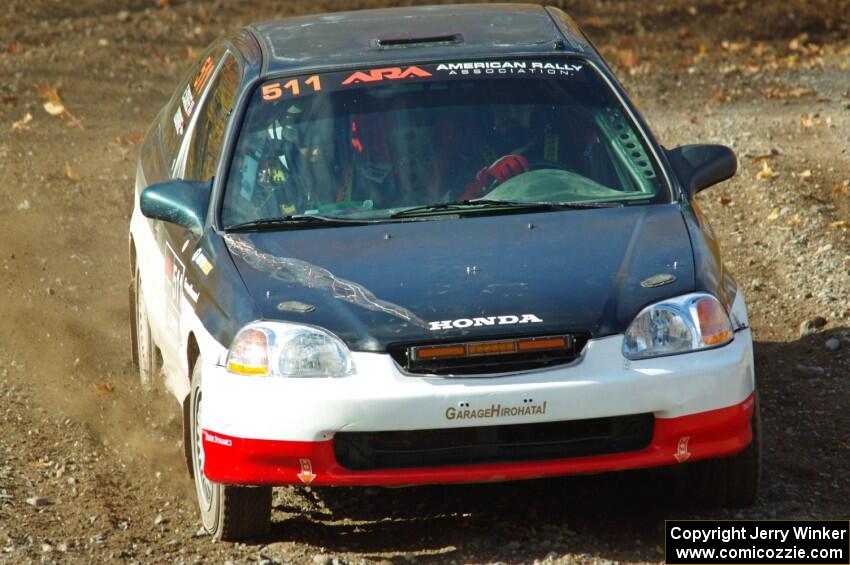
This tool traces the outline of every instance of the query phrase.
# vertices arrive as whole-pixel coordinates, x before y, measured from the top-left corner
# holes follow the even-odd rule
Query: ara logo
[[[533,323],[543,323],[542,319],[533,314],[523,314],[521,315],[508,315],[484,317],[478,317],[470,319],[462,319],[438,321],[429,322],[429,329],[432,331],[449,329],[499,325],[507,325]]]
[[[427,78],[432,76],[432,74],[416,66],[411,66],[404,69],[398,67],[374,69],[367,72],[359,71],[355,72],[343,81],[342,85],[358,84],[381,81],[385,79],[390,80],[398,80],[412,77],[423,78]]]

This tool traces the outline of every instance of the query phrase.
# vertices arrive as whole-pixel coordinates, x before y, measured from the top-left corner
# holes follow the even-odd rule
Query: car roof
[[[485,57],[504,55],[539,55],[561,53],[579,53],[599,61],[599,56],[572,19],[559,9],[530,4],[461,4],[351,11],[290,18],[253,24],[247,28],[259,42],[263,57],[261,74],[265,76],[310,69],[320,70],[329,68],[394,64],[416,61]]]

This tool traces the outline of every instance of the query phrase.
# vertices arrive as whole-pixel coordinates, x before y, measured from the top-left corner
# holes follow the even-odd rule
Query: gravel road
[[[217,544],[201,534],[192,488],[181,457],[179,407],[165,395],[142,395],[129,360],[127,232],[139,140],[191,58],[218,34],[251,21],[301,13],[394,4],[375,1],[203,2],[6,0],[0,10],[0,325],[0,562],[253,563],[469,562],[654,563],[662,561],[664,518],[846,518],[850,516],[850,189],[850,1],[769,2],[702,0],[563,2],[611,62],[663,143],[714,142],[732,145],[741,161],[738,177],[697,197],[721,240],[726,264],[748,293],[764,419],[765,451],[763,491],[757,506],[742,512],[695,510],[686,497],[672,497],[665,474],[637,473],[506,484],[385,490],[288,488],[275,491],[272,534],[249,544]]]

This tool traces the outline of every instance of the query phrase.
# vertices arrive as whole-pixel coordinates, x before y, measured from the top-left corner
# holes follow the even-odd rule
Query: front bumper
[[[503,480],[640,468],[731,455],[745,448],[750,443],[754,390],[752,343],[749,330],[743,329],[729,345],[717,349],[628,363],[621,356],[622,335],[589,341],[580,360],[566,366],[509,376],[465,378],[435,378],[404,375],[387,355],[354,353],[357,374],[340,379],[283,379],[233,376],[219,365],[204,366],[202,426],[206,476],[212,481],[233,484],[399,485]],[[334,457],[333,437],[336,432],[415,430],[536,423],[611,417],[652,412],[656,421],[650,445],[638,451],[555,460],[361,471],[343,468]],[[469,418],[448,418],[464,410]],[[509,409],[534,405],[536,410]],[[509,410],[486,410],[495,405]]]
[[[309,442],[244,439],[204,431],[205,475],[212,481],[229,484],[256,485],[302,484],[348,486],[385,485],[413,485],[447,483],[486,482],[592,473],[662,466],[731,455],[743,450],[751,441],[751,420],[754,403],[754,393],[742,403],[729,407],[698,414],[669,419],[657,419],[651,444],[640,451],[557,460],[363,471],[354,471],[342,467],[334,457],[333,440]]]

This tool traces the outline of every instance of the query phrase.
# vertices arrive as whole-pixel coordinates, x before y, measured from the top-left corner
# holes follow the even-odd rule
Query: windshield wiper
[[[476,208],[490,209],[495,208],[543,210],[557,210],[623,207],[623,202],[553,202],[519,201],[484,199],[440,203],[411,207],[391,214],[388,218],[400,218],[425,213],[447,211],[451,212]]]
[[[280,217],[258,219],[232,225],[225,228],[228,232],[250,231],[254,230],[287,228],[288,227],[309,225],[326,227],[363,225],[377,222],[374,221],[331,217],[314,214],[300,214]]]

